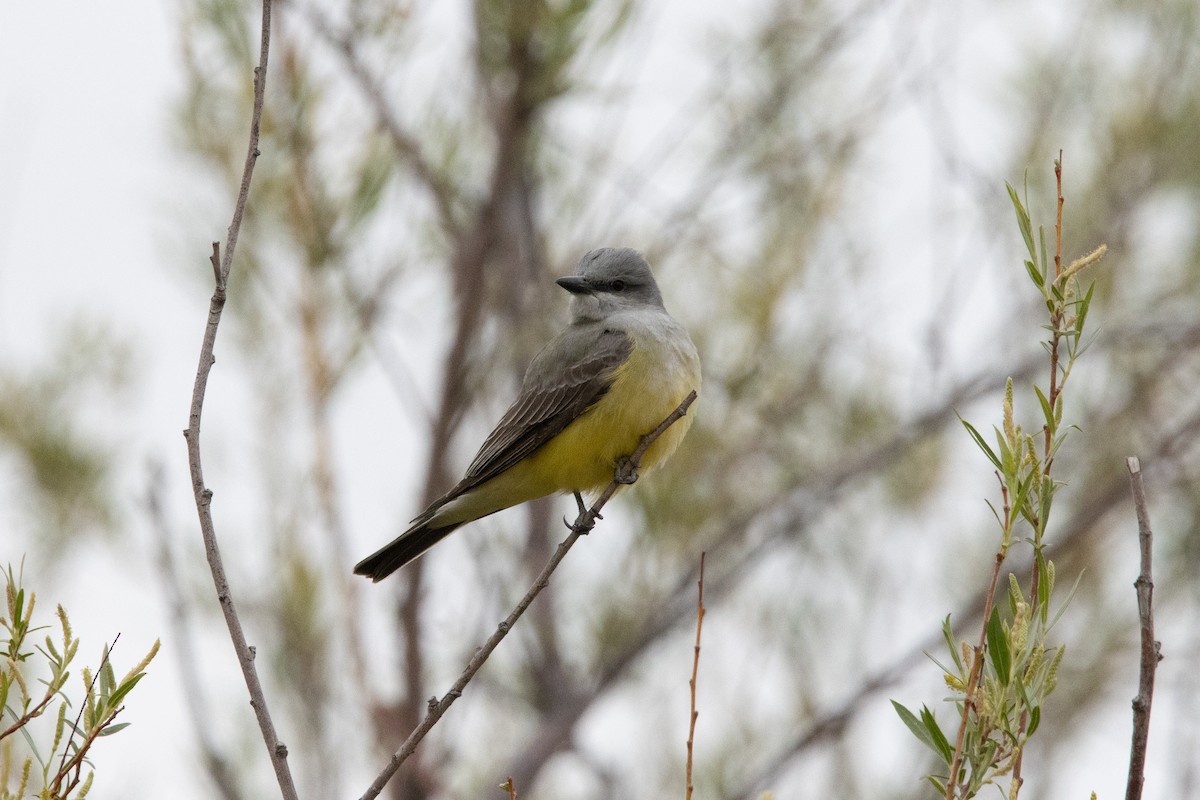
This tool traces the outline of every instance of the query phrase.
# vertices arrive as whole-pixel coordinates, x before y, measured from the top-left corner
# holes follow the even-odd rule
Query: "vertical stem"
[[[299,800],[287,761],[287,748],[277,737],[254,662],[256,652],[248,644],[234,604],[221,557],[211,511],[212,492],[204,483],[200,447],[200,425],[208,378],[215,360],[213,355],[218,327],[226,300],[226,287],[247,202],[253,170],[259,155],[258,147],[268,62],[271,18],[271,0],[263,0],[259,62],[254,71],[253,104],[249,141],[239,192],[227,237],[223,261],[217,243],[213,244],[212,263],[216,284],[210,304],[189,411],[189,426],[184,432],[188,450],[189,466],[202,537],[219,602],[239,661],[263,739],[271,759],[282,796],[287,800]]]
[[[1127,459],[1139,530],[1140,571],[1135,583],[1137,595],[1141,635],[1139,689],[1133,703],[1133,728],[1126,800],[1140,800],[1142,794],[1151,705],[1156,667],[1161,658],[1160,643],[1154,639],[1154,630],[1152,606],[1153,585],[1152,578],[1152,535],[1142,477],[1140,461],[1136,456]]]
[[[687,750],[686,767],[686,789],[685,796],[686,800],[692,800],[694,787],[693,782],[693,751],[695,727],[698,716],[696,708],[696,692],[699,660],[701,647],[701,634],[705,608],[703,604],[703,589],[705,552],[701,552],[698,582],[697,616],[696,633],[693,657],[693,666],[691,678],[689,682],[690,692],[690,706],[689,733],[686,745]]]
[[[946,800],[955,800],[957,792],[957,774],[962,765],[965,736],[970,714],[974,706],[974,699],[982,674],[985,655],[987,623],[991,615],[998,578],[1005,556],[1004,550],[1000,549],[996,552],[993,570],[985,599],[983,613],[983,625],[981,630],[979,644],[975,647],[971,670],[964,698],[964,707],[959,729],[956,738],[955,752],[952,760],[947,782]]]

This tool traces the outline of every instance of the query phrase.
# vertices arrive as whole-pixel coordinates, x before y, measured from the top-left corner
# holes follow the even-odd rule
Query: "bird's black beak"
[[[584,278],[576,276],[569,276],[558,279],[556,283],[560,286],[573,294],[579,295],[593,293],[593,289]]]

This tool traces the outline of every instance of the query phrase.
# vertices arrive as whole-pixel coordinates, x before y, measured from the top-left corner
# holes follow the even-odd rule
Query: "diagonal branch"
[[[613,479],[593,505],[588,509],[579,499],[579,513],[574,523],[570,525],[571,532],[563,541],[524,596],[497,629],[475,653],[460,676],[440,700],[431,699],[425,717],[395,753],[360,800],[370,800],[377,797],[399,768],[412,754],[423,739],[462,693],[466,686],[542,590],[547,586],[551,575],[579,537],[591,531],[603,507],[621,487],[636,480],[636,471],[646,451],[670,426],[683,417],[698,395],[693,390],[677,408],[652,431],[642,437],[636,450],[629,456],[628,461],[618,465]]]
[[[213,354],[217,331],[226,299],[226,287],[247,202],[252,175],[259,153],[258,147],[267,72],[271,21],[271,0],[263,0],[259,62],[254,71],[254,96],[248,148],[239,191],[231,223],[228,230],[223,261],[220,256],[220,245],[214,242],[211,262],[214,270],[215,286],[202,343],[190,407],[188,428],[184,431],[194,496],[207,557],[218,597],[243,674],[264,742],[272,762],[284,800],[297,800],[298,796],[287,762],[287,748],[277,737],[254,663],[255,651],[248,645],[233,601],[221,558],[211,512],[212,491],[204,484],[200,448],[200,424],[208,377],[215,359]]]

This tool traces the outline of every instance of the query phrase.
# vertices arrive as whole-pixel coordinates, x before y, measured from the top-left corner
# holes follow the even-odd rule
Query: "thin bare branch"
[[[247,203],[252,176],[259,153],[258,147],[267,72],[271,23],[271,0],[263,0],[259,62],[254,71],[253,104],[248,147],[237,200],[226,240],[202,342],[189,413],[189,425],[185,432],[193,491],[207,557],[217,594],[243,674],[264,742],[272,762],[281,793],[285,800],[299,800],[287,762],[287,747],[277,738],[254,662],[255,652],[248,644],[233,601],[220,553],[211,512],[212,491],[204,484],[200,447],[200,424],[208,377],[215,359],[213,355],[217,331],[226,299],[226,288]],[[213,257],[214,269],[219,249],[214,243]]]
[[[551,575],[580,536],[585,535],[593,528],[604,506],[621,487],[636,480],[636,471],[646,451],[668,427],[683,417],[698,395],[693,390],[677,408],[652,431],[642,437],[637,448],[627,461],[617,465],[613,479],[590,509],[581,504],[578,516],[570,526],[571,532],[560,544],[531,587],[497,629],[477,650],[451,688],[439,699],[431,698],[425,717],[395,753],[361,798],[367,800],[377,797],[399,768],[412,754],[422,740],[442,717],[537,596],[548,584]]]
[[[690,694],[690,704],[689,733],[686,745],[687,752],[686,765],[686,789],[685,796],[686,800],[692,800],[694,788],[693,781],[693,754],[695,727],[698,716],[696,706],[696,693],[701,642],[702,625],[705,614],[705,609],[703,601],[705,552],[701,552],[699,574],[697,585],[697,613],[696,632],[693,656],[692,676],[689,682]]]
[[[1157,664],[1162,659],[1160,642],[1155,641],[1152,602],[1153,589],[1152,574],[1152,535],[1139,458],[1132,456],[1127,459],[1139,533],[1140,557],[1140,573],[1134,584],[1136,589],[1141,633],[1139,688],[1133,703],[1133,726],[1130,762],[1125,800],[1140,800],[1142,794],[1154,681]]]

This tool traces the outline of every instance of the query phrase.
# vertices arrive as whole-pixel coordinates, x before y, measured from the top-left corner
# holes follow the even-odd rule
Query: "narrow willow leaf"
[[[922,705],[921,719],[943,761],[948,765],[953,761],[953,750],[947,738],[936,721],[934,715],[927,706]]]
[[[1042,549],[1037,549],[1036,554],[1036,566],[1038,573],[1038,596],[1039,612],[1044,626],[1048,620],[1050,592],[1052,587],[1046,560]]]
[[[146,673],[139,673],[114,690],[109,700],[109,706],[115,708],[136,685],[144,677]]]
[[[1044,291],[1044,278],[1041,272],[1033,261],[1026,259],[1024,263],[1030,278],[1040,291]]]
[[[1076,315],[1075,330],[1077,335],[1081,336],[1092,299],[1095,286],[1093,281],[1089,286],[1084,296],[1078,303]]]
[[[991,615],[987,624],[986,634],[989,656],[1001,684],[1007,686],[1010,680],[1011,662],[1011,655],[1006,634],[1000,616],[998,608],[993,607]]]
[[[1019,514],[1023,513],[1030,488],[1034,480],[1034,476],[1027,476],[1024,480],[1019,482],[1016,494],[1013,500],[1010,512],[1009,526],[1011,527],[1015,522]]]
[[[1026,738],[1032,737],[1040,723],[1040,706],[1033,706],[1030,710],[1026,734]]]
[[[985,454],[998,470],[1002,469],[1001,463],[999,459],[993,451],[987,444],[977,430],[967,421],[959,415],[959,419],[977,445]]]
[[[1019,228],[1026,245],[1031,260],[1037,261],[1037,254],[1034,244],[1030,216],[1013,187],[1007,181],[1005,184],[1015,211]]]
[[[1049,275],[1050,269],[1046,236],[1046,232],[1044,226],[1039,226],[1040,258],[1040,262],[1043,273]],[[1047,293],[1043,292],[1044,296]]]
[[[999,457],[1001,465],[1001,473],[1005,476],[1006,480],[1015,475],[1016,469],[1016,460],[1012,449],[1006,441],[1002,432],[998,429],[994,429],[999,451]]]
[[[916,738],[940,756],[942,756],[942,750],[922,721],[906,707],[892,699],[892,705],[904,723]]]
[[[953,634],[951,624],[951,617],[948,613],[943,622],[942,631],[944,640],[960,673],[966,671],[959,650],[958,645]]]
[[[1054,411],[1051,407],[1049,400],[1038,386],[1034,384],[1034,389],[1039,401],[1047,425],[1052,431],[1056,426],[1056,419]]]
[[[128,727],[132,723],[117,723],[106,727],[97,734],[99,737],[108,736],[118,732]]]

